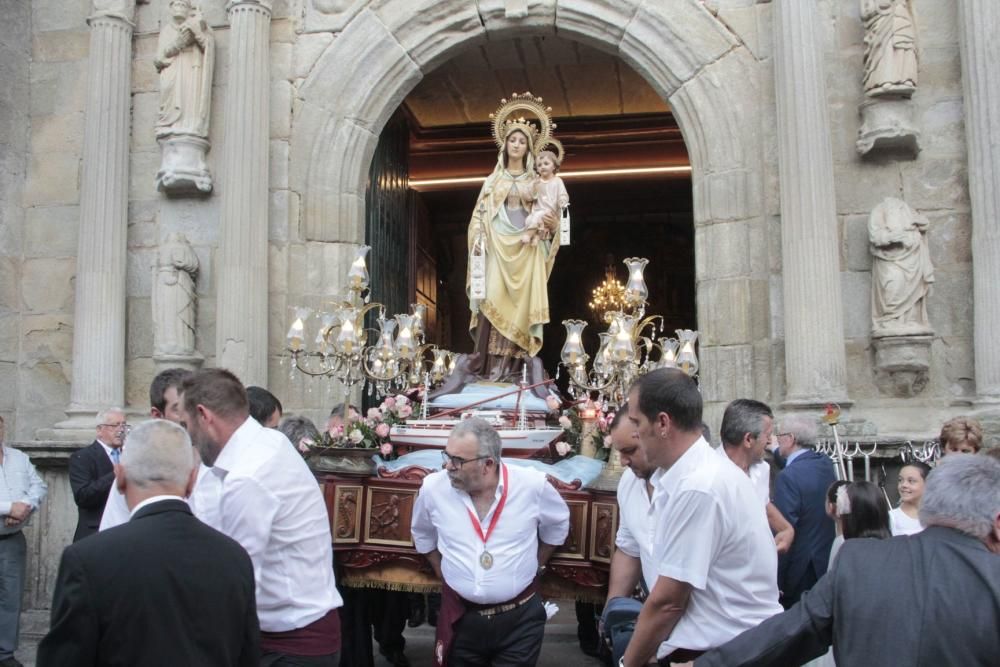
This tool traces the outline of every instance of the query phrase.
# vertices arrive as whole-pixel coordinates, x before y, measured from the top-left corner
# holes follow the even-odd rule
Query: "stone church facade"
[[[785,412],[818,410],[829,401],[842,405],[847,433],[890,441],[930,439],[948,416],[976,413],[990,422],[1000,398],[1000,238],[1000,111],[989,102],[1000,98],[999,51],[989,37],[1000,32],[1000,7],[992,0],[209,0],[197,3],[215,51],[205,131],[174,132],[160,112],[165,26],[172,20],[168,0],[34,0],[6,3],[0,34],[0,78],[6,90],[0,110],[0,403],[10,439],[29,450],[50,481],[50,495],[32,530],[30,608],[47,608],[60,547],[67,542],[76,515],[63,470],[69,450],[90,439],[97,409],[120,404],[136,415],[148,413],[148,384],[159,368],[180,364],[229,367],[248,383],[268,386],[290,410],[318,414],[328,406],[290,377],[282,358],[289,307],[339,294],[356,247],[364,242],[365,188],[380,132],[405,97],[429,73],[471,46],[521,35],[552,35],[608,52],[636,71],[671,106],[691,159],[702,388],[714,431],[727,401],[751,395]],[[879,4],[889,8],[893,43],[916,55],[887,74],[888,85],[868,87],[878,48]],[[909,243],[920,257],[919,266],[892,253]],[[880,254],[875,219],[891,230]]]

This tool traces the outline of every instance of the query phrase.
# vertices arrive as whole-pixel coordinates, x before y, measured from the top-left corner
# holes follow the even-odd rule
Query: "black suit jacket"
[[[254,575],[251,560],[241,545],[195,519],[185,501],[166,499],[141,508],[129,522],[70,546],[63,552],[52,605],[50,630],[39,645],[36,664],[40,667],[91,666],[196,667],[259,666],[259,629],[255,606]]]
[[[69,461],[69,477],[74,499],[78,507],[79,518],[73,541],[77,542],[83,538],[97,533],[109,493],[114,481],[114,467],[102,445],[96,439],[92,444],[73,453]]]
[[[776,480],[773,502],[795,529],[794,540],[790,550],[779,559],[778,586],[782,593],[782,601],[786,607],[792,604],[826,572],[832,543],[835,536],[835,524],[825,512],[826,491],[836,478],[831,458],[811,450],[805,450],[781,471]]]
[[[844,667],[994,667],[1000,654],[1000,557],[989,551],[981,541],[947,527],[930,527],[917,535],[880,540],[865,538],[848,540],[838,553],[832,569],[793,607],[699,658],[695,667],[780,667],[798,665],[823,654],[832,641],[836,665]]]

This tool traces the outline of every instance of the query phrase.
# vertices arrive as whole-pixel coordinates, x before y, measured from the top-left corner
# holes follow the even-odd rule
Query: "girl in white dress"
[[[890,526],[893,535],[910,535],[921,532],[923,528],[919,521],[918,514],[927,475],[931,469],[929,465],[918,460],[907,464],[900,470],[897,487],[900,498],[900,506],[890,511]]]

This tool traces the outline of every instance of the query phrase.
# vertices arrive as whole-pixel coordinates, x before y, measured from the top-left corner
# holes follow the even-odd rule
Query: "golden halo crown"
[[[514,92],[509,100],[504,98],[496,111],[490,114],[492,125],[492,134],[499,149],[503,150],[506,139],[513,130],[523,131],[530,141],[532,153],[536,155],[547,148],[555,148],[561,163],[563,156],[563,146],[552,136],[556,126],[551,117],[552,108],[543,105],[543,98],[533,96],[530,92],[520,93]],[[514,115],[525,111],[535,117],[537,124],[521,115]]]

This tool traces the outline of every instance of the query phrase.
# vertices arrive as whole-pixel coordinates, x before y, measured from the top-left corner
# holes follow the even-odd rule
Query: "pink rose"
[[[390,426],[385,423],[380,423],[375,429],[376,435],[381,438],[388,438],[390,431]]]
[[[571,447],[569,443],[565,442],[558,442],[555,446],[556,452],[561,456],[565,456],[571,451]]]
[[[612,444],[612,440],[610,435],[604,436],[603,443],[604,448],[611,448]]]
[[[384,399],[384,400],[381,406],[382,410],[390,410],[395,407],[396,403],[396,399],[392,397],[388,397]]]
[[[411,406],[404,404],[399,408],[398,413],[400,418],[405,419],[412,415],[413,410]]]
[[[372,421],[378,421],[382,420],[383,416],[381,410],[378,408],[372,407],[367,412],[367,418]]]
[[[552,395],[546,396],[546,404],[549,410],[555,411],[559,409],[561,405],[561,401],[556,397]]]
[[[383,458],[386,458],[392,455],[393,449],[392,444],[388,443],[383,443],[380,447],[380,453]]]
[[[565,415],[559,416],[559,425],[565,430],[570,430],[572,427],[572,422],[570,418]]]
[[[310,445],[314,444],[312,440],[308,437],[304,437],[300,439],[298,446],[299,451],[304,453],[309,451]]]
[[[339,424],[331,427],[328,431],[329,435],[333,438],[339,438],[343,435],[344,429],[343,424]]]
[[[400,407],[408,405],[409,399],[404,395],[400,394],[395,397],[395,401],[396,405],[400,406]]]

